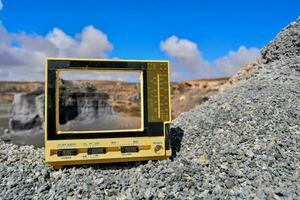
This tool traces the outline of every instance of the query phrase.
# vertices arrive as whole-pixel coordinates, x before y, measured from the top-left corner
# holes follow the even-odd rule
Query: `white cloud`
[[[179,39],[175,36],[174,35],[170,37],[165,41],[161,42],[161,48],[165,51],[171,56],[176,57],[179,59],[185,60],[186,59],[192,59],[192,58],[201,56],[201,55],[196,44],[186,39]]]
[[[59,57],[72,57],[76,56],[81,57],[94,57],[103,58],[107,56],[107,51],[112,50],[112,46],[108,40],[106,35],[102,32],[92,26],[86,26],[82,32],[79,36],[80,42],[79,43],[73,38],[65,34],[61,29],[55,28],[45,37],[54,44],[59,50]]]
[[[240,46],[238,50],[236,51],[229,51],[228,55],[225,56],[220,58],[216,59],[214,64],[218,67],[222,74],[226,76],[231,76],[237,72],[241,67],[242,66],[248,63],[250,63],[256,60],[260,57],[260,53],[259,49],[253,47],[249,48],[247,48],[244,46]]]
[[[172,71],[174,75],[171,76],[176,80],[183,79],[191,79],[204,78],[205,75],[210,74],[214,74],[215,72],[214,68],[211,67],[209,62],[204,59],[201,52],[199,50],[197,45],[193,42],[186,39],[179,39],[175,36],[171,36],[164,41],[160,42],[161,50],[167,53],[170,57],[174,59],[172,63]],[[185,68],[181,67],[184,66]]]
[[[171,36],[164,41],[161,41],[160,45],[162,51],[166,52],[172,59],[172,74],[173,80],[191,79],[212,78],[228,76],[231,76],[237,72],[243,65],[251,62],[255,60],[260,57],[260,53],[259,49],[255,48],[247,48],[242,46],[236,51],[229,51],[228,55],[218,58],[212,62],[207,61],[203,56],[196,43],[186,39],[180,39],[175,36]]]
[[[44,80],[44,57],[84,57],[103,58],[107,57],[109,52],[114,48],[105,34],[101,31],[92,26],[85,27],[80,33],[75,36],[71,36],[67,34],[62,30],[58,28],[53,28],[49,33],[44,36],[35,34],[19,33],[8,33],[4,26],[0,24],[0,80],[18,80],[23,81]],[[254,61],[261,55],[257,48],[249,48],[242,46],[236,51],[231,51],[225,56],[219,58],[211,62],[207,61],[203,56],[196,43],[186,39],[180,39],[175,36],[172,36],[160,42],[161,50],[167,53],[172,58],[172,74],[173,80],[210,78],[226,76],[230,76],[237,72],[242,65]]]
[[[67,50],[71,48],[71,47],[76,45],[76,41],[71,37],[67,35],[61,30],[58,28],[54,28],[46,37],[49,41],[53,43],[56,47],[60,49],[63,52],[59,52],[62,53]]]
[[[0,0],[0,12],[3,8],[3,5],[2,0]]]
[[[79,37],[73,37],[68,35],[59,28],[55,28],[45,36],[33,34],[19,33],[10,33],[6,31],[5,27],[0,25],[0,80],[18,80],[22,81],[31,80],[43,80],[44,61],[45,57],[82,57],[105,58],[107,55],[113,48],[106,35],[101,31],[92,26],[88,26],[83,29],[81,33],[77,34]]]

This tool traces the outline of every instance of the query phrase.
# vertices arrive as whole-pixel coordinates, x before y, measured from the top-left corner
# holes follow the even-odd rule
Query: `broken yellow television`
[[[169,62],[157,60],[121,60],[99,59],[53,58],[47,58],[45,66],[45,162],[57,168],[68,165],[103,163],[166,159],[171,156],[170,137],[171,110],[170,99],[170,81]]]

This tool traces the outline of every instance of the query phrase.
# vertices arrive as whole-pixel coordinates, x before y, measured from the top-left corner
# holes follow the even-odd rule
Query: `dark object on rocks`
[[[177,152],[179,152],[181,147],[181,143],[184,133],[184,131],[179,127],[175,127],[177,128],[171,128],[170,132],[171,134],[171,140],[172,154],[172,158],[175,158],[177,154]]]

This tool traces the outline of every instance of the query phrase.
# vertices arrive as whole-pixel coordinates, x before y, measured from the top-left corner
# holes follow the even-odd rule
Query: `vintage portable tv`
[[[60,167],[67,165],[102,163],[165,159],[171,155],[169,128],[171,120],[169,61],[87,59],[55,58],[47,58],[45,66],[45,159],[47,163],[55,167]]]

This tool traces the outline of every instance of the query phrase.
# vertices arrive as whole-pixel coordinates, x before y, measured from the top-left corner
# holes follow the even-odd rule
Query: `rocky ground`
[[[66,168],[59,170],[54,170],[46,166],[43,162],[43,148],[34,149],[33,146],[18,146],[0,141],[0,198],[7,199],[131,199],[277,199],[300,199],[300,57],[299,53],[300,29],[300,19],[281,32],[262,52],[262,59],[259,64],[253,65],[252,69],[234,84],[225,91],[187,113],[181,114],[173,123],[172,138],[173,150],[176,154],[175,159],[155,162],[88,166]]]

